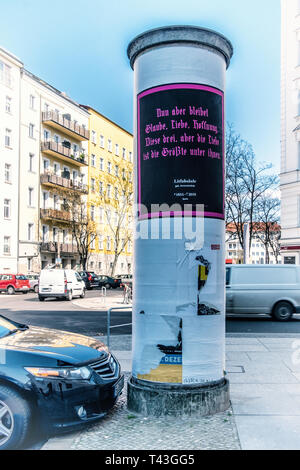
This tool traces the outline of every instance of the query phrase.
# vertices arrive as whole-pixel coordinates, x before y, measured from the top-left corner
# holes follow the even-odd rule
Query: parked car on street
[[[36,292],[34,293],[38,293],[39,287],[39,274],[29,274],[25,276],[29,279],[30,289],[30,290]]]
[[[5,359],[0,362],[0,450],[9,449],[19,449],[29,433],[34,420],[39,420],[37,424],[48,433],[74,429],[87,423],[93,422],[103,417],[114,404],[122,392],[124,385],[124,379],[118,362],[105,345],[94,339],[77,334],[21,324],[0,316],[0,355]]]
[[[115,289],[121,287],[121,280],[120,278],[116,278],[104,275],[101,275],[98,277],[99,281],[99,286],[101,287],[105,287],[108,289]]]
[[[39,300],[42,301],[49,297],[62,298],[71,301],[73,297],[78,296],[82,298],[85,296],[85,291],[86,287],[84,282],[76,271],[64,269],[45,269],[41,271],[39,282]]]
[[[89,290],[93,289],[94,288],[98,288],[99,286],[99,281],[98,277],[94,272],[88,271],[80,271],[79,274],[82,279],[85,283],[86,289]]]
[[[278,321],[287,321],[291,319],[294,313],[300,313],[300,266],[292,265],[226,265],[226,312],[234,314],[268,314]]]
[[[25,294],[29,292],[30,288],[30,284],[28,279],[25,275],[21,274],[0,274],[0,292],[5,292],[10,295],[12,295],[16,293],[17,292],[21,292]]]

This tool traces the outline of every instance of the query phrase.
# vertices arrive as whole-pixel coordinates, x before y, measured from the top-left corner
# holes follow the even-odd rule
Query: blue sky
[[[148,29],[171,24],[190,24],[211,28],[224,34],[233,44],[235,52],[227,77],[227,120],[234,123],[236,130],[253,145],[258,160],[271,161],[279,172],[280,146],[280,0],[180,0],[52,0],[46,3],[39,0],[0,0],[0,15],[2,19],[0,31],[0,45],[17,55],[24,62],[25,67],[57,88],[68,93],[75,101],[92,106],[128,130],[132,132],[133,112],[133,75],[126,54],[127,45],[133,37]]]

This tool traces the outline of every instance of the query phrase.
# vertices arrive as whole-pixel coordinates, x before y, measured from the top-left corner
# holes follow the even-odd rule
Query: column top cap
[[[196,26],[182,25],[175,25],[151,29],[135,37],[129,44],[127,49],[127,53],[132,69],[134,68],[134,64],[136,59],[139,55],[147,50],[152,48],[169,44],[182,43],[187,43],[204,46],[217,51],[223,55],[225,59],[227,67],[228,69],[233,52],[233,47],[231,43],[226,37],[219,33],[212,30]]]

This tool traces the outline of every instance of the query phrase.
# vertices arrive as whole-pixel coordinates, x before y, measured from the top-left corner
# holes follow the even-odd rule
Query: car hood
[[[43,356],[62,362],[70,364],[79,364],[96,360],[108,354],[108,349],[104,344],[99,341],[89,337],[69,332],[37,327],[29,327],[27,330],[18,332],[12,335],[0,339],[0,347],[11,351],[15,350],[20,352]]]

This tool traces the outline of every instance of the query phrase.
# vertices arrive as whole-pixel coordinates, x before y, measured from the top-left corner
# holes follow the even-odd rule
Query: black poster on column
[[[176,203],[176,208],[171,212],[171,216],[179,216],[186,215],[220,219],[224,219],[224,96],[222,91],[205,85],[189,84],[173,84],[156,87],[140,93],[137,98],[138,139],[138,164],[137,173],[138,187],[137,195],[139,207],[139,220],[143,219],[170,216],[170,212],[158,206],[166,205],[172,208]]]

